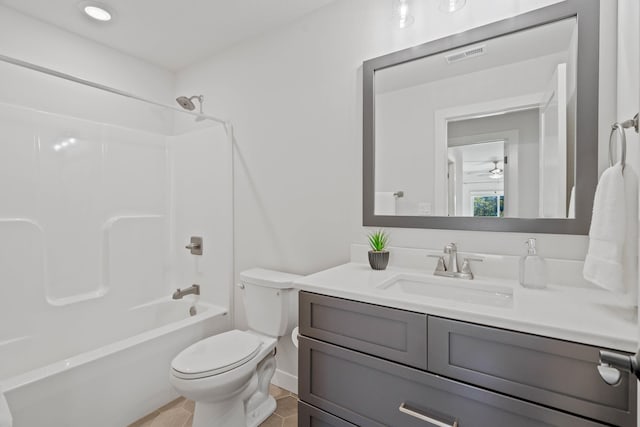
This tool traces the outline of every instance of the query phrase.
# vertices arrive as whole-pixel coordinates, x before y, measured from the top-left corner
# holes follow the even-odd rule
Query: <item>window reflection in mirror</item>
[[[575,140],[577,27],[574,17],[375,71],[375,214],[411,216],[468,216],[524,218],[573,218],[576,146]]]

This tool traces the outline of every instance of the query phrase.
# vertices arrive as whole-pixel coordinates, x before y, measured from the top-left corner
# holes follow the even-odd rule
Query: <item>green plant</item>
[[[372,251],[376,252],[380,252],[385,250],[389,240],[388,234],[382,230],[378,230],[368,235],[368,240]]]

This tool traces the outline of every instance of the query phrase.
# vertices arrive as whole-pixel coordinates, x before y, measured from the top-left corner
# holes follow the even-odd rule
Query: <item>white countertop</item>
[[[390,267],[383,271],[374,271],[366,264],[352,262],[301,278],[294,282],[294,286],[301,290],[455,319],[587,344],[610,349],[635,353],[638,349],[638,332],[637,311],[636,307],[625,307],[609,292],[598,289],[550,285],[543,290],[524,289],[515,280],[478,277],[471,281],[464,281],[467,287],[474,283],[495,285],[513,291],[513,305],[508,307],[496,307],[422,295],[410,295],[391,292],[378,288],[402,273],[429,276],[425,271],[406,268]],[[441,281],[462,279],[437,278]]]

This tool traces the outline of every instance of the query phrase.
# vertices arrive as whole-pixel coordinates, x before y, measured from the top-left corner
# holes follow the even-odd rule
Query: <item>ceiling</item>
[[[80,0],[0,0],[0,5],[4,5],[30,16],[93,40],[167,69],[174,71],[206,58],[221,50],[276,27],[292,21],[335,0],[120,0],[102,0],[98,1],[113,10],[115,17],[111,22],[102,23],[91,20],[82,13],[79,6]]]

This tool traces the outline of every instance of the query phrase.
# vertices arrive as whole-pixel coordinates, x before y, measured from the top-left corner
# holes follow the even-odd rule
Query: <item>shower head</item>
[[[202,113],[203,103],[204,98],[203,95],[195,95],[190,97],[182,96],[181,96],[175,99],[181,107],[189,111],[193,111],[195,109],[195,105],[192,100],[196,98],[199,102],[200,106],[200,113]]]
[[[176,98],[176,100],[180,105],[183,108],[187,110],[191,111],[195,109],[195,105],[191,100],[191,99],[184,96],[179,96],[181,97]]]

